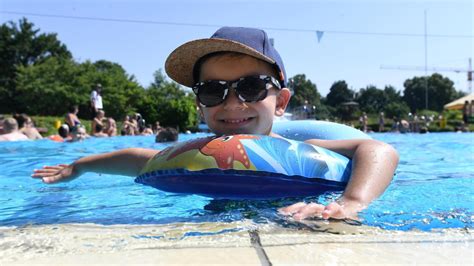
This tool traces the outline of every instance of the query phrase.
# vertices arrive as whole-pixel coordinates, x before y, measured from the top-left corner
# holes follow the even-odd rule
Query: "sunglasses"
[[[244,102],[256,102],[264,100],[267,96],[268,90],[274,87],[281,90],[281,86],[277,79],[271,76],[263,75],[258,75],[256,76],[247,76],[234,81],[228,81],[210,80],[197,83],[192,89],[196,95],[198,100],[203,107],[211,107],[216,106],[224,102],[227,97],[230,88],[234,89],[239,99]]]

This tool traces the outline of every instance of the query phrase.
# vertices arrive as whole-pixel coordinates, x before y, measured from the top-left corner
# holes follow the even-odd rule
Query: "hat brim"
[[[168,57],[165,63],[165,70],[168,76],[178,83],[188,87],[194,86],[195,82],[193,75],[194,66],[199,59],[206,55],[217,52],[235,52],[249,55],[256,58],[267,62],[271,64],[275,64],[274,60],[266,56],[254,49],[248,46],[238,42],[226,39],[212,38],[205,39],[193,40],[182,45],[175,49]]]

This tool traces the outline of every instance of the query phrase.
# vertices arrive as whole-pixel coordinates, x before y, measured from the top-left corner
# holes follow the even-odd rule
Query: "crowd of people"
[[[91,123],[91,129],[89,134],[78,116],[79,108],[77,105],[70,107],[64,119],[63,123],[58,123],[57,134],[48,136],[49,139],[59,142],[71,142],[80,141],[91,137],[113,137],[118,135],[129,136],[141,135],[142,136],[155,135],[156,142],[161,142],[176,141],[178,138],[178,130],[171,127],[161,127],[159,120],[152,125],[146,123],[141,114],[137,113],[125,116],[121,129],[119,132],[115,119],[111,117],[106,117],[103,107],[101,92],[102,88],[101,84],[97,84],[91,94],[90,100],[91,112],[93,115]],[[10,141],[33,140],[42,139],[43,137],[35,126],[32,119],[27,114],[16,114],[9,118],[0,117],[0,141]]]
[[[432,123],[438,123],[438,127],[442,129],[446,128],[448,122],[446,117],[441,114],[436,117],[433,115],[423,115],[419,116],[415,113],[407,113],[407,119],[402,119],[398,117],[392,117],[393,122],[391,128],[386,129],[386,120],[384,112],[380,112],[378,118],[378,132],[408,133],[428,133],[428,129]],[[463,110],[463,122],[453,128],[455,132],[469,132],[469,118],[474,118],[474,112],[469,112],[465,110],[471,110],[471,108],[467,106],[467,101]],[[359,129],[365,133],[373,132],[374,129],[369,126],[369,120],[367,115],[364,111],[359,118]]]
[[[144,120],[139,113],[132,116],[126,116],[122,125],[120,132],[118,132],[116,121],[111,117],[105,117],[105,111],[99,110],[91,123],[91,131],[87,132],[86,128],[77,116],[78,110],[78,106],[73,106],[65,116],[64,123],[60,124],[57,130],[57,134],[47,136],[48,139],[59,142],[71,142],[80,141],[92,137],[111,137],[120,135],[127,136],[144,136],[155,135],[156,142],[162,142],[177,141],[179,132],[174,127],[161,127],[159,121],[155,122],[154,126],[148,125],[144,125]],[[40,131],[46,132],[46,129],[38,129],[34,124],[33,120],[27,114],[18,114],[8,118],[0,117],[0,141],[19,141],[44,139]]]

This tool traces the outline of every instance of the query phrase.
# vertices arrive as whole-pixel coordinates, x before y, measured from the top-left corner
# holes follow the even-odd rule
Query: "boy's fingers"
[[[47,184],[55,183],[59,181],[61,176],[59,175],[55,175],[53,176],[45,177],[42,179],[44,183],[49,183]]]
[[[309,217],[320,216],[324,209],[325,208],[324,205],[313,203],[309,203],[311,204],[308,204],[302,208],[296,213],[292,217],[298,220],[301,220]]]
[[[323,219],[327,219],[331,218],[340,219],[346,218],[344,214],[344,210],[343,210],[342,206],[335,202],[333,202],[326,206],[322,212],[322,215]]]
[[[35,170],[32,176],[34,177],[37,176],[42,176],[47,175],[56,174],[60,171],[56,170]]]
[[[53,169],[57,170],[62,169],[65,167],[61,165],[57,165],[55,166],[43,166],[43,169]]]
[[[299,202],[292,205],[282,208],[278,209],[278,212],[283,215],[291,215],[297,212],[307,204],[303,202]]]

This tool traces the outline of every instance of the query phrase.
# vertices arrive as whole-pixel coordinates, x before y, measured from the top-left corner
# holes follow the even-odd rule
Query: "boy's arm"
[[[69,181],[80,176],[82,174],[86,172],[94,172],[108,174],[112,174],[133,176],[137,176],[141,170],[152,157],[160,151],[156,150],[135,148],[131,148],[113,152],[89,156],[83,157],[68,165],[46,166],[41,169],[35,169],[32,178],[41,178],[46,183],[53,183]]]
[[[350,179],[346,188],[343,194],[337,201],[325,206],[314,203],[307,204],[303,203],[298,203],[279,210],[285,214],[291,214],[296,219],[302,219],[313,216],[320,215],[325,219],[332,218],[356,218],[358,212],[366,208],[371,202],[382,194],[391,182],[393,176],[398,163],[398,154],[392,146],[375,140],[317,140],[313,139],[305,142],[334,151],[352,159],[352,170]]]

